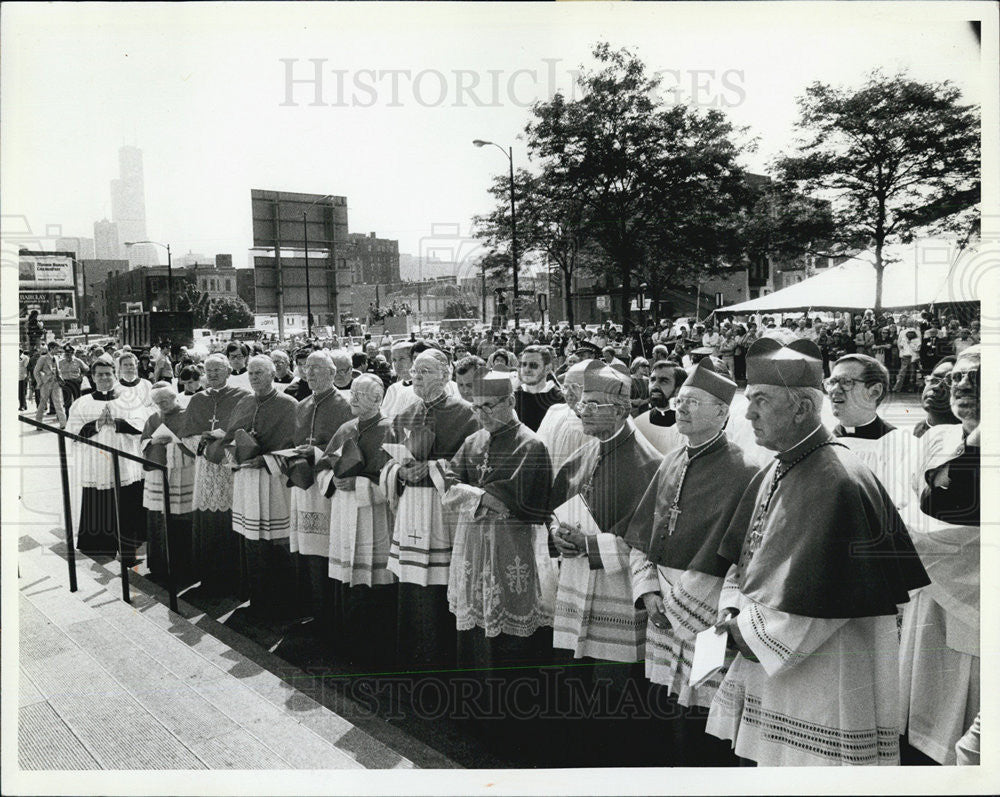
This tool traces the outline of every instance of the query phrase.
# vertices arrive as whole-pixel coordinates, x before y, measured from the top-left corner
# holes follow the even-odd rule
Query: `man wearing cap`
[[[683,368],[665,360],[654,362],[650,376],[649,399],[650,409],[636,417],[634,421],[637,431],[663,455],[667,454],[683,444],[682,435],[676,425],[676,411],[670,407],[670,400],[683,384],[687,376]]]
[[[414,668],[452,665],[455,657],[455,625],[448,608],[447,589],[453,537],[452,520],[442,512],[441,498],[428,473],[428,464],[435,460],[452,458],[467,437],[480,428],[469,404],[445,393],[450,374],[447,356],[436,348],[418,354],[412,368],[413,390],[418,400],[406,406],[393,419],[387,442],[404,445],[414,459],[391,460],[382,471],[382,485],[392,504],[398,499],[388,568],[399,579],[397,652],[400,664]]]
[[[533,432],[537,431],[546,413],[553,405],[563,403],[564,399],[557,383],[548,378],[553,368],[553,356],[550,348],[535,344],[525,347],[520,356],[518,375],[520,383],[514,394],[514,406],[519,420]]]
[[[184,415],[176,391],[169,382],[157,382],[152,386],[151,397],[157,409],[147,419],[140,438],[140,450],[145,458],[167,465],[170,501],[170,551],[174,584],[179,587],[190,583],[192,574],[191,554],[192,550],[191,519],[194,485],[195,456],[180,440],[186,435]],[[150,467],[145,473],[143,503],[146,508],[147,530],[147,564],[152,578],[161,580],[166,577],[167,552],[163,494],[163,472]]]
[[[633,664],[642,661],[647,613],[634,605],[629,563],[630,549],[623,539],[636,508],[663,458],[645,439],[636,434],[630,416],[631,378],[606,365],[583,373],[583,390],[577,409],[585,433],[597,443],[583,446],[561,466],[554,480],[551,503],[554,510],[576,494],[584,498],[600,532],[589,537],[580,530],[557,520],[550,525],[554,547],[562,558],[554,618],[554,647],[572,650],[574,658],[585,658]],[[618,688],[623,688],[631,667],[600,667],[597,675],[610,675]],[[640,665],[634,675],[643,676]]]
[[[246,595],[240,591],[240,555],[239,538],[232,526],[233,486],[234,473],[227,463],[221,438],[238,403],[250,394],[248,389],[228,384],[232,365],[223,353],[214,353],[205,359],[206,389],[192,396],[184,413],[184,441],[187,448],[196,453],[192,507],[192,557],[196,577],[200,578],[202,591],[207,595]]]
[[[455,616],[459,635],[460,665],[484,668],[527,661],[551,647],[551,640],[540,639],[536,631],[551,624],[551,616],[544,608],[533,539],[535,526],[547,521],[552,474],[545,446],[515,414],[512,384],[506,374],[486,374],[474,382],[472,408],[483,428],[466,438],[444,473],[448,490],[442,503],[458,514],[448,592],[450,609]]]
[[[65,406],[69,407],[81,394],[83,378],[90,368],[79,358],[75,356],[75,348],[68,344],[64,348],[64,357],[57,360],[56,365],[59,378],[62,385]]]
[[[564,404],[556,404],[547,411],[537,432],[538,437],[546,446],[555,473],[578,449],[585,445],[596,445],[596,440],[585,433],[576,408],[583,391],[584,373],[606,367],[600,360],[588,359],[573,365],[566,371],[563,381],[563,390],[566,400]]]
[[[674,695],[681,706],[693,707],[678,720],[670,723],[672,758],[670,764],[717,763],[726,756],[705,743],[704,726],[710,704],[721,679],[721,674],[697,686],[689,683],[696,634],[715,623],[720,590],[729,565],[715,554],[742,494],[759,468],[724,432],[737,384],[724,374],[717,373],[710,359],[703,359],[681,386],[676,399],[677,429],[685,443],[666,456],[635,511],[624,540],[632,547],[630,555],[634,601],[647,612],[645,673],[651,682]]]
[[[251,357],[247,373],[253,394],[241,399],[230,417],[223,443],[229,447],[234,469],[232,512],[233,529],[241,536],[252,610],[260,614],[280,617],[294,610],[293,575],[289,546],[290,520],[289,493],[285,476],[279,472],[272,472],[263,458],[265,454],[291,448],[296,422],[294,398],[274,388],[274,362],[264,354]]]
[[[337,368],[329,352],[322,350],[311,353],[304,368],[312,395],[295,405],[295,429],[292,441],[300,456],[289,460],[290,508],[290,550],[294,559],[299,590],[303,604],[302,616],[313,616],[321,629],[328,628],[332,621],[332,583],[328,575],[330,536],[330,502],[314,481],[314,469],[317,459],[316,449],[322,452],[341,425],[353,418],[348,402],[334,385]]]
[[[374,672],[392,667],[395,648],[396,598],[395,578],[388,568],[392,520],[385,494],[379,486],[380,473],[389,458],[383,446],[391,424],[379,413],[385,390],[382,381],[375,375],[365,374],[352,381],[350,407],[353,418],[344,423],[334,434],[316,468],[318,480],[324,470],[333,470],[333,477],[325,493],[333,493],[330,509],[328,564],[328,576],[334,583],[336,618],[329,632],[339,656]]]
[[[747,487],[717,553],[731,565],[720,596],[718,632],[728,634],[738,654],[713,699],[707,726],[708,732],[733,742],[736,755],[766,765],[899,764],[899,699],[897,605],[908,602],[908,591],[929,583],[890,496],[870,471],[822,426],[822,356],[815,342],[795,339],[786,346],[771,337],[756,341],[748,352],[748,413],[759,444],[777,453],[775,462],[759,472]]]

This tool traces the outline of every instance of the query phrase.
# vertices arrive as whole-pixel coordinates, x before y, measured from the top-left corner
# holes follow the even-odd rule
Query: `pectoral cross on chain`
[[[488,461],[484,461],[483,463],[476,467],[478,474],[478,479],[480,486],[484,483],[488,475],[492,472],[492,468],[489,466]]]
[[[669,537],[675,531],[681,512],[678,506],[675,505],[670,507],[667,513],[667,532]]]
[[[216,424],[219,419],[217,417],[217,412],[214,412],[212,417],[209,419],[211,424],[210,430],[214,430],[216,428]]]

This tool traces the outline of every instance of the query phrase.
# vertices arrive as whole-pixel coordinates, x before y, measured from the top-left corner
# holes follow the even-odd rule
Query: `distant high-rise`
[[[120,242],[118,225],[114,222],[104,219],[94,224],[94,238],[96,259],[115,260],[122,259],[122,247]]]
[[[111,181],[112,220],[118,227],[119,243],[143,241],[147,239],[142,152],[137,147],[124,146],[119,149],[119,178]],[[157,249],[149,245],[124,247],[132,269],[141,265],[159,265],[159,257]]]

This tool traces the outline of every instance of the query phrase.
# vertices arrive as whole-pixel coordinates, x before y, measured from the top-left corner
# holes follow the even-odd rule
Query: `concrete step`
[[[78,559],[79,592],[68,593],[65,562],[51,532],[33,531],[21,542],[19,554],[21,598],[21,767],[52,768],[55,757],[71,768],[340,769],[370,767],[412,767],[412,763],[184,617],[133,588],[131,605],[122,602],[112,563],[107,567],[84,556]]]

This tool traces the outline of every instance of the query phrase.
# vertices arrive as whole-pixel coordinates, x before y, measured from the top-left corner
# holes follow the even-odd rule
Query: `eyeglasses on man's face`
[[[971,386],[977,387],[979,380],[979,368],[974,369],[962,370],[952,370],[946,377],[952,386],[958,386],[967,378]]]
[[[670,399],[670,408],[676,410],[687,408],[694,410],[697,410],[704,402],[696,398],[684,396],[677,396]]]
[[[862,380],[848,377],[829,377],[823,381],[823,385],[826,391],[830,392],[839,385],[845,392],[849,391],[857,384],[863,384]]]
[[[576,411],[580,414],[592,414],[608,408],[613,408],[618,406],[612,403],[600,403],[593,401],[578,401],[575,405]]]

